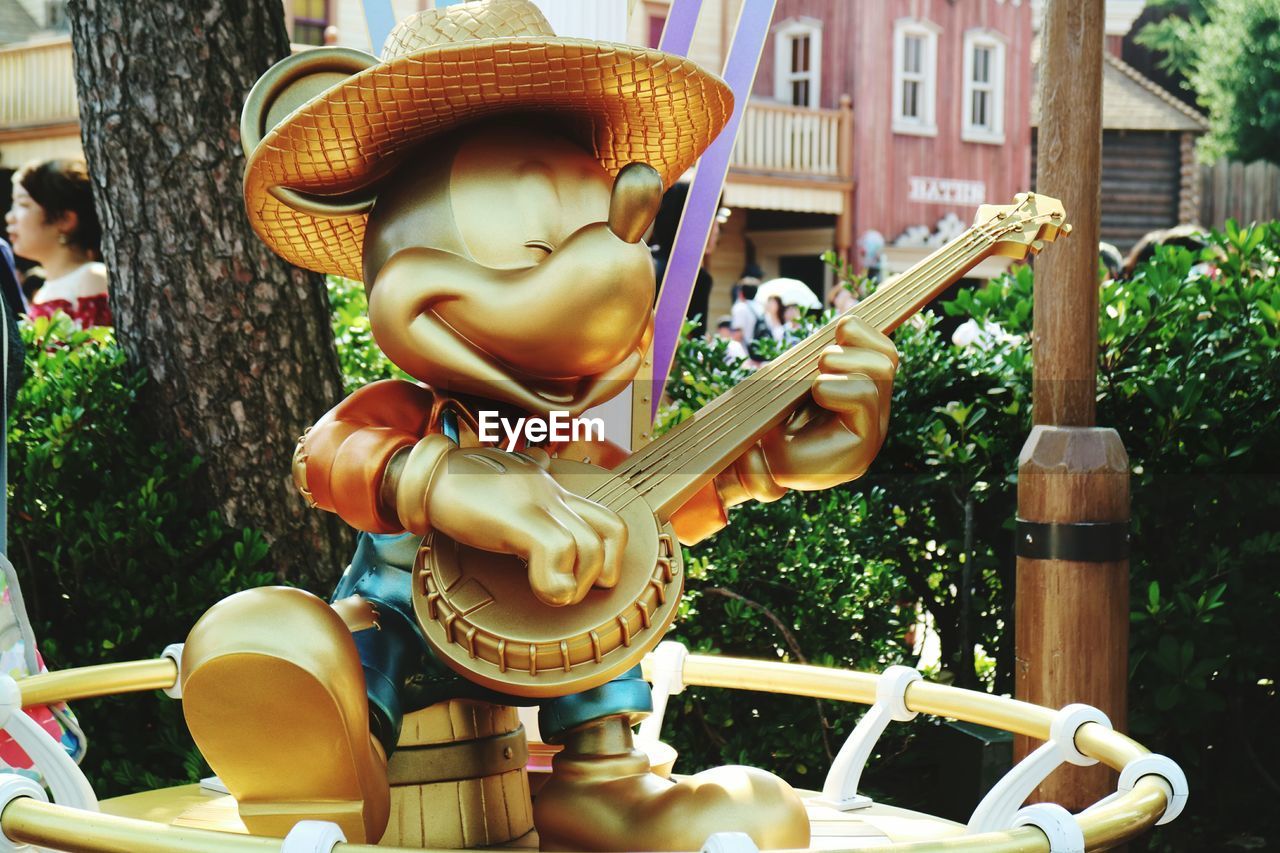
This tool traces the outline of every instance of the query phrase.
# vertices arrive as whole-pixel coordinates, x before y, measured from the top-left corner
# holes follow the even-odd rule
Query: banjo
[[[447,665],[470,680],[496,691],[531,698],[545,698],[579,692],[603,684],[634,666],[659,642],[676,615],[683,584],[682,554],[669,521],[674,512],[771,429],[783,422],[810,392],[821,353],[832,344],[841,315],[611,470],[572,460],[553,459],[549,472],[566,489],[615,511],[627,525],[628,537],[620,580],[613,589],[592,589],[580,604],[552,608],[533,596],[521,559],[465,546],[434,530],[422,540],[413,571],[413,607],[429,643]],[[1016,196],[1013,205],[980,207],[974,226],[862,300],[848,311],[888,334],[985,258],[995,255],[1023,259],[1070,230],[1060,201],[1026,192]]]

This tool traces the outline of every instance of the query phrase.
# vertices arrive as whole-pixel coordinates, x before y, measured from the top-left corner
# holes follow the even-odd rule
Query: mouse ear
[[[356,74],[378,63],[376,57],[358,50],[342,47],[323,47],[304,51],[281,60],[264,73],[250,91],[241,114],[240,128],[241,142],[247,160],[251,159],[267,133],[295,110]],[[293,209],[319,216],[341,217],[368,213],[376,197],[372,187],[341,195],[325,195],[303,192],[274,185],[268,190],[277,200]]]

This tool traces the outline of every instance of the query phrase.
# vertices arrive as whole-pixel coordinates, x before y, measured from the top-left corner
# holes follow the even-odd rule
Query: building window
[[[325,45],[325,31],[329,24],[329,0],[291,0],[292,33],[291,40],[294,44]]]
[[[1004,142],[1003,122],[1005,81],[1004,68],[1005,42],[998,34],[982,30],[971,30],[964,35],[964,82],[962,138],[967,141],[1000,144]]]
[[[70,22],[67,8],[68,0],[48,0],[46,7],[46,29],[62,32],[70,32]]]
[[[929,22],[912,19],[902,19],[895,23],[894,36],[893,113],[893,132],[920,135],[937,135],[935,114],[938,28]]]
[[[775,100],[795,106],[810,108],[819,108],[821,99],[822,34],[822,21],[810,18],[801,18],[788,21],[775,29]]]
[[[648,47],[656,49],[660,46],[661,39],[666,21],[666,14],[648,14]]]

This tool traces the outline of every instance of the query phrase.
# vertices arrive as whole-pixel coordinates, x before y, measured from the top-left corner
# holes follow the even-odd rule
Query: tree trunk
[[[205,460],[210,503],[230,525],[260,529],[270,542],[273,565],[283,577],[324,581],[334,578],[349,557],[351,536],[334,517],[308,509],[291,484],[291,455],[300,432],[340,399],[342,390],[323,280],[280,261],[253,235],[244,212],[241,186],[244,164],[238,133],[239,109],[256,78],[289,51],[281,0],[178,0],[142,4],[133,0],[73,0],[69,8],[84,147],[104,228],[103,255],[110,274],[111,301],[118,337],[129,357],[149,378],[140,425]]]

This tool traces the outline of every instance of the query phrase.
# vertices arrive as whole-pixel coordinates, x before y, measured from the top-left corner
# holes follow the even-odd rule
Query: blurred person
[[[664,287],[664,279],[687,199],[690,184],[681,182],[674,185],[665,193],[650,233],[649,244],[654,261],[656,282],[659,288]],[[699,337],[706,335],[710,298],[713,281],[707,269],[708,259],[718,245],[721,225],[727,221],[730,211],[726,208],[720,207],[712,224],[699,269],[697,273],[686,312],[686,319],[694,323],[690,336]]]
[[[768,335],[768,329],[762,314],[755,304],[754,300],[756,296],[759,280],[751,277],[744,277],[734,287],[734,299],[731,311],[732,328],[740,333],[743,344],[749,348],[758,335]]]
[[[876,230],[869,230],[862,235],[858,242],[859,254],[859,262],[865,274],[873,280],[879,277],[883,261],[883,253],[886,243],[884,236]]]
[[[718,319],[717,328],[717,336],[726,341],[726,362],[731,365],[736,365],[751,358],[743,342],[740,330],[733,327],[731,318],[727,315]]]
[[[10,316],[16,317],[26,313],[27,309],[26,301],[21,286],[21,280],[15,261],[15,257],[8,242],[0,237],[0,288],[5,304]]]
[[[30,306],[35,294],[43,287],[45,280],[43,269],[38,265],[20,258],[15,258],[24,306],[23,314],[29,314]]]
[[[1121,276],[1124,264],[1123,256],[1115,245],[1107,242],[1099,242],[1099,256],[1100,264],[1104,268],[1106,278],[1116,280]]]
[[[1180,246],[1196,254],[1208,245],[1203,230],[1195,225],[1184,224],[1167,229],[1160,229],[1146,233],[1134,246],[1124,261],[1123,274],[1125,279],[1132,278],[1137,268],[1153,259],[1158,248],[1162,246]]]
[[[7,371],[4,375],[5,385],[5,413],[13,411],[17,393],[25,378],[25,348],[18,329],[17,319],[24,310],[13,256],[7,242],[0,238],[0,286],[3,290],[3,299],[0,304],[3,315],[5,334]]]
[[[101,227],[95,210],[90,180],[84,162],[77,160],[46,160],[27,165],[14,174],[12,205],[5,218],[6,232],[16,255],[41,264],[45,274],[44,284],[32,299],[28,312],[33,317],[50,316],[60,309],[83,328],[112,324],[107,295],[106,269],[99,261]]]
[[[833,289],[830,298],[830,303],[837,315],[842,315],[857,305],[860,300],[847,283],[839,282]]]
[[[766,302],[764,312],[764,318],[770,335],[777,341],[782,342],[785,324],[784,307],[781,298],[772,295]]]
[[[798,304],[790,304],[785,306],[783,316],[782,343],[789,348],[803,340],[806,336],[801,321],[806,315],[806,310]]]

